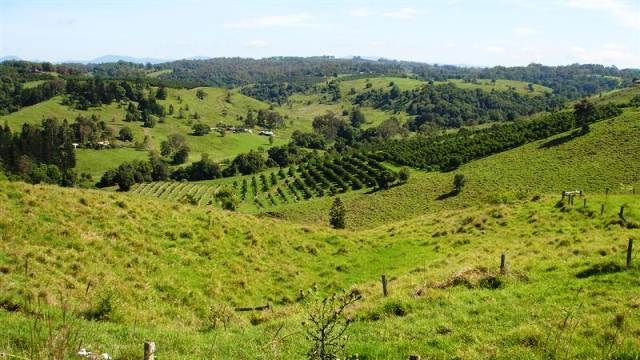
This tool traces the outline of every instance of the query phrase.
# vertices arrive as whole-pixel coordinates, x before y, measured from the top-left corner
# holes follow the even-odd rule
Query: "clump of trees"
[[[515,91],[486,91],[479,89],[463,89],[452,83],[437,85],[426,85],[418,89],[402,92],[395,86],[389,90],[383,89],[372,89],[358,95],[353,101],[358,105],[368,105],[393,112],[404,111],[416,117],[408,123],[410,131],[419,131],[424,124],[431,124],[444,127],[457,127],[494,121],[511,121],[520,116],[533,114],[542,111],[548,111],[560,108],[563,103],[562,99],[551,94],[536,96],[521,94]]]
[[[194,135],[199,136],[203,136],[209,134],[211,130],[210,126],[200,122],[196,122],[192,127],[193,133]]]
[[[0,167],[8,174],[33,183],[44,182],[58,184],[64,186],[73,186],[76,182],[76,175],[74,171],[76,164],[75,150],[73,145],[74,137],[74,129],[65,121],[61,122],[55,119],[45,119],[39,126],[24,123],[20,133],[13,133],[6,122],[4,127],[0,127]]]
[[[208,154],[203,153],[200,160],[195,162],[188,166],[178,168],[171,174],[171,178],[175,180],[187,180],[192,181],[209,180],[221,177],[222,173],[220,165],[210,159]]]
[[[226,210],[235,211],[238,205],[238,200],[236,196],[235,190],[231,187],[227,186],[224,186],[219,189],[215,193],[214,197],[216,201],[222,208]]]
[[[161,155],[167,157],[171,158],[173,164],[181,164],[187,161],[189,154],[190,149],[187,144],[186,139],[183,135],[179,134],[172,134],[168,136],[167,140],[161,142]]]

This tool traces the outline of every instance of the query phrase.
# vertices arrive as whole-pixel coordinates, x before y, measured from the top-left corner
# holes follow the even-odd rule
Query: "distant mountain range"
[[[130,62],[140,64],[148,64],[146,63],[156,64],[169,62],[175,60],[169,59],[150,58],[146,57],[140,58],[136,57],[119,55],[107,55],[88,60],[72,60],[62,61],[58,63],[69,63],[94,64],[111,63],[121,61]],[[7,61],[26,60],[17,56],[11,55],[0,56],[0,62]],[[185,59],[189,60],[205,60],[211,58],[204,56],[195,56]],[[29,61],[42,62],[42,60],[29,59]]]
[[[7,61],[11,61],[20,60],[20,58],[16,56],[10,55],[6,56],[1,56],[0,58],[0,62]]]

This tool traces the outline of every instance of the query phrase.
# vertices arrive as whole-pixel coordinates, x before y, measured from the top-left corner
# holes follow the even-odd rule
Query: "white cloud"
[[[382,47],[386,45],[387,44],[383,41],[373,41],[369,42],[369,45],[375,47]]]
[[[269,42],[262,40],[252,40],[246,44],[247,47],[254,48],[264,48],[269,46],[270,45]]]
[[[629,3],[622,0],[566,0],[567,5],[570,7],[589,10],[593,10],[606,12],[611,16],[619,23],[624,26],[640,30],[640,11],[637,7],[635,8]]]
[[[541,32],[540,30],[528,27],[517,27],[513,29],[513,31],[515,35],[524,37],[529,36],[534,36],[540,34]]]
[[[636,64],[640,63],[640,54],[635,54],[629,51],[625,48],[616,44],[605,44],[603,49],[595,50],[589,50],[579,46],[574,46],[570,48],[568,52],[571,59],[583,63],[617,64]]]
[[[367,17],[373,15],[373,14],[369,9],[365,7],[360,7],[362,8],[358,8],[352,9],[349,11],[349,15],[355,17]]]
[[[408,8],[403,8],[396,11],[387,12],[383,14],[386,17],[401,19],[411,19],[415,17],[418,13],[415,9],[407,7]]]
[[[249,19],[223,24],[223,27],[231,29],[248,29],[259,28],[282,27],[295,27],[308,26],[313,17],[307,13],[297,13],[299,14],[280,15],[268,16],[257,18]]]

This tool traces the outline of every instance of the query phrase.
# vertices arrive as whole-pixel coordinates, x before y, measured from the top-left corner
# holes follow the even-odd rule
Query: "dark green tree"
[[[332,227],[338,229],[344,229],[346,225],[345,220],[346,211],[342,201],[339,197],[336,197],[331,207],[329,214],[329,222]]]
[[[118,139],[122,141],[133,141],[134,137],[132,130],[128,127],[122,127],[119,132]]]
[[[596,110],[594,105],[590,101],[585,98],[579,102],[574,105],[574,112],[576,119],[579,123],[581,127],[581,133],[585,134],[589,132],[589,123],[595,116]]]
[[[453,184],[454,190],[454,192],[457,194],[461,192],[463,188],[466,184],[466,178],[463,174],[459,173],[454,176]]]
[[[198,89],[196,92],[196,97],[201,100],[205,100],[204,99],[207,95],[207,93],[202,89]]]
[[[350,119],[349,117],[350,122],[353,127],[358,128],[363,124],[364,124],[366,120],[364,115],[359,108],[353,108],[350,114]]]

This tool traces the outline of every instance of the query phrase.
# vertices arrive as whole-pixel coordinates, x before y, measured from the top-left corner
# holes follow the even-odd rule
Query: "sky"
[[[640,68],[640,0],[341,0],[209,0],[0,0],[0,56],[17,56],[24,59],[58,62],[74,60],[87,60],[110,54],[166,59],[198,57],[248,57],[333,55],[338,57],[363,56],[446,64],[481,66],[502,65],[526,65],[533,62],[551,65],[590,63]]]

